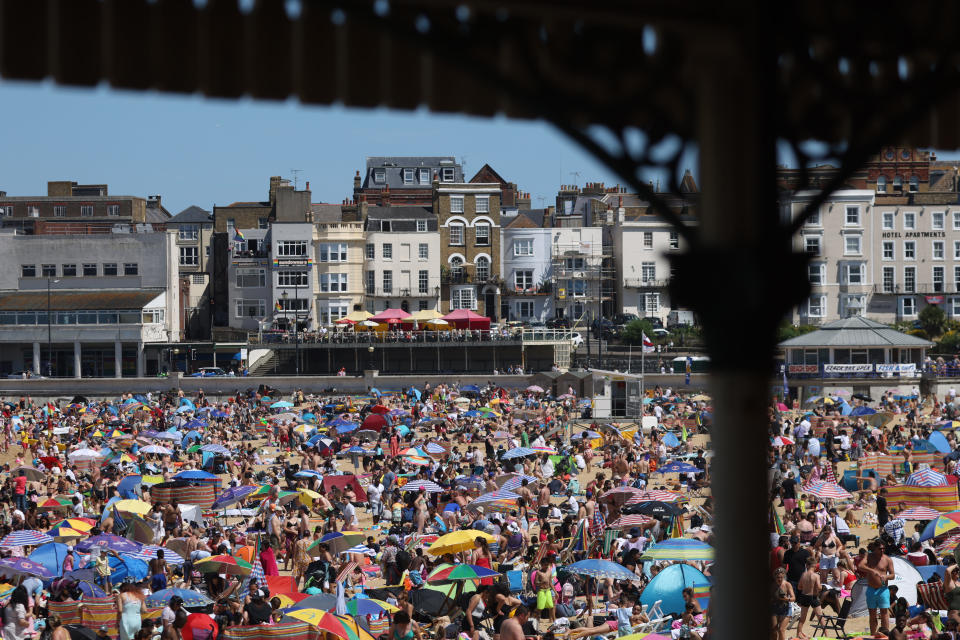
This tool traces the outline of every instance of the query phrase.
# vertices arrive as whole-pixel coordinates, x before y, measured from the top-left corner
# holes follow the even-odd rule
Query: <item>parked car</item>
[[[46,379],[46,377],[41,375],[34,374],[33,372],[24,370],[26,371],[15,372],[7,375],[7,379]]]
[[[652,330],[653,337],[658,337],[656,338],[666,337],[670,335],[670,331],[660,328],[656,328]]]
[[[570,328],[571,325],[569,320],[566,318],[558,318],[554,317],[547,320],[545,324],[547,328],[553,328],[557,329]]]
[[[628,324],[633,321],[638,319],[638,316],[636,314],[628,313],[615,314],[611,319],[614,323],[623,326]]]
[[[202,367],[191,375],[191,377],[209,377],[224,376],[229,375],[222,368],[216,367]]]
[[[664,328],[662,320],[659,317],[649,316],[642,319],[650,323],[653,328]]]
[[[573,332],[571,335],[571,342],[574,349],[578,348],[583,344],[584,340],[583,335],[578,332]]]

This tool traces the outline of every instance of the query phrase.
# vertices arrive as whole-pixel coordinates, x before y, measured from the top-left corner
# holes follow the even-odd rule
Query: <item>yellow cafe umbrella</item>
[[[345,316],[344,319],[354,322],[361,322],[370,318],[373,314],[369,312],[360,310],[358,311],[353,311]]]
[[[437,556],[443,555],[449,553],[455,553],[473,549],[476,545],[475,540],[479,537],[485,539],[489,544],[495,541],[494,537],[490,534],[474,529],[468,529],[451,532],[438,538],[427,550],[429,554]]]
[[[420,323],[425,322],[431,322],[442,318],[443,314],[435,310],[420,310],[404,320],[409,322],[411,321]]]
[[[321,497],[321,494],[311,490],[303,488],[296,489],[300,494],[300,501],[303,505],[308,507],[312,505],[313,501]]]

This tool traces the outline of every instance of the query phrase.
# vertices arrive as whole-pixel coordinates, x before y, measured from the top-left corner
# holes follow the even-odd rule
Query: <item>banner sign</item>
[[[788,372],[792,374],[815,374],[819,372],[818,365],[802,364],[792,364],[788,366]]]
[[[916,370],[916,365],[913,363],[902,363],[900,364],[893,363],[889,364],[877,364],[876,369],[877,373],[914,373]]]
[[[873,364],[823,364],[824,373],[871,373],[873,370]]]
[[[944,301],[944,296],[926,296],[925,301],[929,304],[942,304]]]

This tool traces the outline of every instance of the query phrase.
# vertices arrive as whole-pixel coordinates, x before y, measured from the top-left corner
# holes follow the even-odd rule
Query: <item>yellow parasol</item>
[[[437,556],[443,555],[449,553],[455,553],[475,548],[476,544],[475,541],[477,537],[484,538],[489,544],[495,541],[494,537],[490,534],[478,530],[468,529],[453,532],[440,537],[426,550],[429,554]]]
[[[140,500],[126,499],[128,500],[121,500],[111,505],[116,508],[118,512],[133,514],[144,516],[150,512],[152,505]]]

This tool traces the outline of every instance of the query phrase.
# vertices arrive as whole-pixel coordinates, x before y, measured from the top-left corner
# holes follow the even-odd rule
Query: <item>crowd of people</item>
[[[0,556],[35,558],[46,570],[0,565],[0,582],[11,588],[3,613],[4,637],[13,640],[44,634],[63,640],[64,625],[50,605],[114,599],[118,637],[181,639],[188,612],[203,613],[216,623],[220,638],[234,625],[274,624],[298,619],[310,597],[383,602],[385,616],[354,614],[363,629],[395,639],[460,632],[475,640],[567,632],[576,637],[668,628],[677,639],[708,636],[709,611],[689,588],[682,595],[686,607],[670,615],[639,604],[644,589],[668,563],[644,563],[640,555],[659,541],[688,535],[712,543],[710,498],[699,493],[709,486],[709,454],[698,424],[708,405],[660,388],[651,391],[647,410],[659,418],[659,427],[646,432],[633,426],[576,421],[585,403],[570,390],[557,399],[537,387],[509,391],[490,384],[483,388],[427,383],[422,388],[360,397],[308,397],[298,389],[287,401],[263,387],[219,399],[172,392],[57,404],[24,398],[5,404],[2,415],[6,477],[0,489]],[[586,559],[608,559],[628,573],[613,577],[577,574],[565,568]],[[434,573],[450,565],[481,573],[466,590],[459,579],[438,582]],[[216,501],[199,509],[184,503],[179,491],[213,486]],[[426,598],[436,585],[450,585],[438,605]],[[292,577],[281,592],[268,589],[281,576]],[[678,473],[658,471],[670,462],[687,465]],[[629,505],[662,505],[650,512],[634,511]],[[693,563],[709,577],[709,561]],[[445,546],[450,536],[464,538],[455,546]],[[510,572],[519,572],[520,584],[510,584]]]

